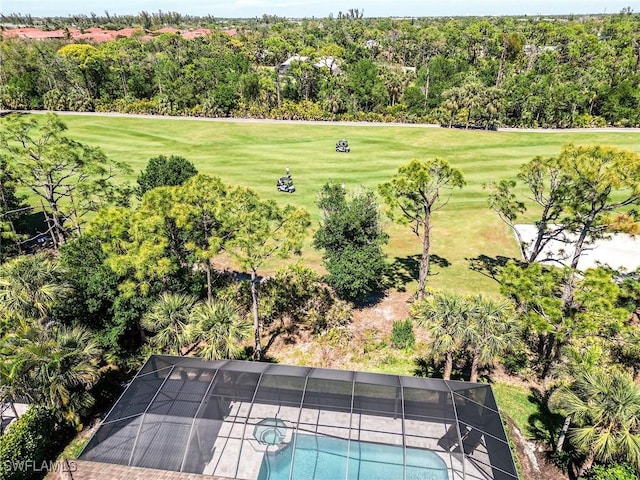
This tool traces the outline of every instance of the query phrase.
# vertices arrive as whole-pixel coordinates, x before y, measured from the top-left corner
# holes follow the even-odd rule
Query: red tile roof
[[[182,33],[182,37],[186,39],[191,39],[199,37],[207,36],[210,32],[210,30],[204,29],[195,29],[197,30],[189,31]]]
[[[8,38],[15,38],[36,39],[59,38],[65,38],[66,34],[63,30],[45,31],[36,28],[26,27],[28,28],[7,29],[3,31],[3,35]]]
[[[117,36],[128,37],[130,37],[137,33],[142,33],[142,30],[139,28],[126,28],[119,30],[116,32]]]
[[[173,34],[179,33],[179,30],[174,28],[165,27],[157,30],[155,30],[155,33],[175,33]]]
[[[129,38],[135,35],[144,32],[139,28],[126,28],[119,30],[104,30],[98,27],[92,27],[82,31],[73,27],[63,30],[46,31],[32,27],[27,27],[23,28],[7,28],[2,31],[2,35],[6,38],[19,38],[39,40],[50,39],[64,39],[69,37],[75,40],[87,40],[99,43],[114,40],[119,37],[125,37]],[[165,27],[155,31],[151,32],[151,35],[143,35],[138,38],[142,41],[150,40],[155,35],[166,33],[180,34],[186,39],[191,39],[208,35],[212,31],[204,28],[181,32],[177,29]],[[234,29],[233,33],[227,31],[228,34],[232,35],[236,34]]]

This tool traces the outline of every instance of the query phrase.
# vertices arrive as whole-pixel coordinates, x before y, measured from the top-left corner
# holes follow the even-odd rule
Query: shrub
[[[28,480],[40,478],[46,473],[46,466],[56,459],[57,454],[61,451],[64,443],[68,436],[66,431],[62,431],[56,422],[54,413],[46,409],[31,407],[26,413],[12,424],[0,438],[0,480]]]
[[[17,87],[13,85],[6,85],[1,87],[0,88],[0,108],[14,109],[15,110],[25,109],[29,107],[29,100],[26,94]]]
[[[297,264],[283,267],[277,270],[275,275],[264,282],[261,288],[260,316],[265,325],[271,325],[277,322],[286,329],[295,329],[303,326],[310,329],[313,334],[319,335],[331,329],[344,332],[346,326],[351,322],[352,308],[348,303],[336,298],[335,293],[323,283],[318,275],[314,271],[303,265]],[[243,303],[247,302],[246,298]]]
[[[236,109],[232,112],[231,116],[235,118],[257,118],[259,119],[270,118],[270,108],[268,103],[258,102],[251,102],[248,104],[244,104],[240,102]]]
[[[329,296],[329,302],[325,302],[325,311],[316,311],[315,309],[309,312],[308,322],[312,328],[313,333],[317,333],[329,330],[333,330],[341,333],[343,337],[348,336],[349,338],[350,334],[346,329],[352,318],[352,307],[346,302]]]
[[[324,265],[330,273],[327,277],[327,283],[333,287],[341,298],[351,301],[365,301],[371,293],[381,289],[382,280],[386,271],[386,265],[381,246],[375,245],[361,247],[349,245],[341,251],[328,253],[325,257]]]
[[[393,322],[393,327],[391,337],[391,344],[394,348],[399,349],[410,348],[414,346],[415,342],[415,336],[412,323],[410,319],[403,320],[398,320]]]
[[[60,111],[67,110],[67,97],[63,92],[58,89],[53,89],[46,92],[43,96],[43,100],[45,109],[55,111]]]
[[[89,93],[85,91],[79,91],[75,90],[63,91],[55,88],[46,92],[43,96],[43,105],[45,109],[55,111],[62,111],[64,110],[80,112],[92,111],[96,110],[96,106],[94,102],[90,97]],[[107,111],[99,101],[98,106],[103,111]]]
[[[341,298],[348,300],[365,301],[371,292],[383,289],[383,278],[387,268],[382,247],[387,241],[388,237],[382,230],[378,204],[373,192],[366,190],[348,198],[343,187],[333,181],[324,185],[316,202],[322,213],[322,220],[319,228],[314,236],[314,247],[324,249],[323,262],[329,273],[326,280],[336,291]]]
[[[67,94],[67,109],[70,111],[82,112],[93,111],[95,109],[93,100],[86,91],[70,90]]]
[[[168,158],[164,155],[160,155],[150,159],[144,171],[140,173],[137,180],[138,186],[138,194],[140,198],[148,191],[161,186],[176,186],[181,185],[192,177],[197,175],[198,171],[192,163],[183,157],[172,155]]]
[[[606,127],[606,120],[603,118],[598,116],[594,116],[587,114],[583,114],[577,116],[574,121],[573,127],[579,128]]]
[[[308,101],[295,102],[290,100],[283,100],[280,106],[272,109],[270,114],[270,118],[289,120],[331,120],[334,116],[329,112],[324,111],[319,103]]]
[[[634,468],[627,464],[613,464],[609,465],[596,465],[590,470],[586,477],[580,477],[586,480],[636,480],[638,477]]]
[[[517,374],[531,366],[527,352],[523,350],[518,350],[505,353],[501,362],[507,371],[512,374]]]
[[[385,348],[386,344],[383,339],[380,338],[380,332],[376,329],[369,328],[362,332],[363,336],[362,353],[366,354],[380,350]]]
[[[105,112],[115,111],[116,112],[132,114],[158,114],[158,100],[138,99],[128,96],[127,97],[119,98],[112,101],[102,100],[96,103],[95,107],[96,111]]]

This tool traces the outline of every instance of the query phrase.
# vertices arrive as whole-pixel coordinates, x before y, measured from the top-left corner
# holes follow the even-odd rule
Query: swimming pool
[[[293,435],[292,442],[276,453],[266,453],[263,459],[258,480],[289,480],[291,461],[295,445],[295,452],[292,478],[296,480],[386,480],[403,478],[403,448],[398,446],[352,441],[336,438],[301,434]],[[413,448],[406,448],[406,480],[448,480],[447,468],[443,460],[431,451]]]

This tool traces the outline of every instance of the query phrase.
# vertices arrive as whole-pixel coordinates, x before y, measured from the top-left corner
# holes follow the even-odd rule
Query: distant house
[[[193,30],[186,32],[182,32],[182,37],[188,40],[195,39],[193,38],[206,37],[210,32],[210,30],[206,29],[195,29],[197,30]]]
[[[340,71],[337,59],[333,57],[328,56],[326,57],[322,57],[316,62],[312,63],[313,66],[317,68],[328,68],[332,75],[338,75]],[[297,55],[293,55],[283,62],[278,68],[278,74],[285,74],[289,73],[291,66],[293,62],[309,62],[309,57]]]
[[[278,70],[278,74],[287,74],[290,70],[293,62],[305,62],[309,60],[309,57],[297,55],[293,55],[279,65]]]
[[[329,56],[322,57],[313,65],[319,68],[328,68],[332,75],[338,75],[340,72],[340,70],[338,62],[336,58]]]
[[[105,30],[97,29],[91,28],[93,29],[89,29],[84,33],[71,37],[75,40],[88,40],[100,43],[106,42],[110,41],[115,40],[118,35],[123,36],[131,36],[129,35],[124,35],[119,33],[119,31]]]
[[[368,39],[365,44],[366,48],[371,49],[373,49],[379,46],[379,42],[373,39]]]
[[[524,53],[529,56],[537,55],[539,53],[550,51],[557,51],[559,46],[539,46],[532,44],[524,44],[523,49]]]
[[[142,35],[143,31],[139,28],[126,28],[119,30],[107,30],[97,27],[92,27],[82,31],[72,27],[62,30],[47,31],[32,27],[26,27],[24,28],[4,28],[2,31],[2,37],[7,38],[19,38],[33,40],[65,39],[90,41],[100,43],[114,40],[121,37],[131,38],[135,37],[141,41],[147,41],[154,37],[150,35]],[[172,28],[162,28],[149,33],[156,35],[166,33],[180,35],[186,39],[192,39],[206,36],[212,31],[208,29],[199,29],[182,31]],[[230,35],[235,34],[235,31],[226,30],[225,32]]]
[[[5,38],[20,38],[34,40],[61,39],[67,38],[67,33],[63,30],[45,31],[37,28],[29,27],[24,28],[4,29],[2,33]]]

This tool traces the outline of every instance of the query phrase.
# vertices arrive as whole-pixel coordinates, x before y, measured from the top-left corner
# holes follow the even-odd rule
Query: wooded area
[[[69,40],[34,41],[5,38],[0,44],[0,107],[7,109],[38,109],[256,118],[422,122],[480,128],[502,126],[539,127],[640,126],[640,15],[625,11],[614,15],[537,18],[526,17],[393,19],[389,18],[364,18],[352,11],[334,18],[291,20],[268,16],[257,19],[227,21],[143,12],[135,17],[76,17],[71,23],[82,28],[97,26],[114,29],[137,26],[139,34],[103,43],[73,43]],[[204,25],[213,31],[210,35],[188,40],[177,34],[165,33],[148,36],[161,26],[172,26],[183,30]],[[43,28],[61,28],[72,19],[47,19],[39,22]],[[4,21],[32,25],[35,19],[7,16]]]

